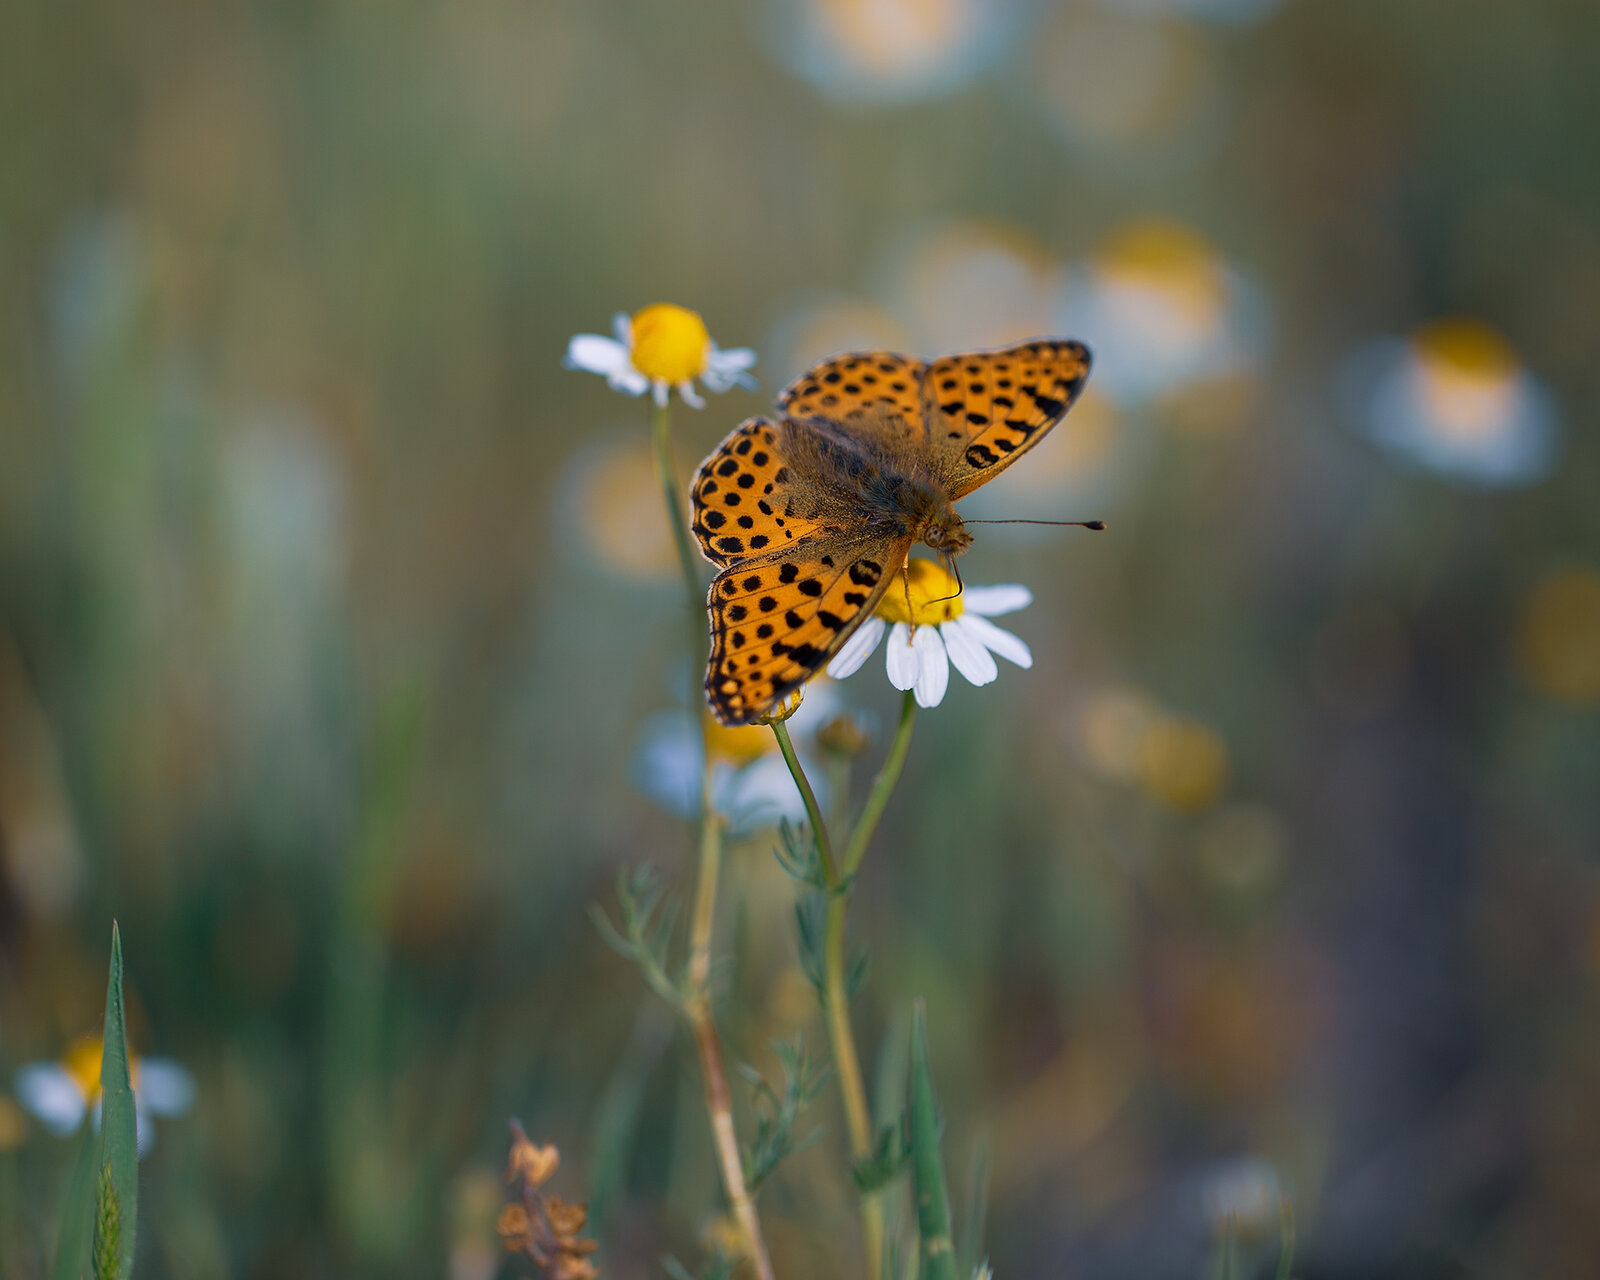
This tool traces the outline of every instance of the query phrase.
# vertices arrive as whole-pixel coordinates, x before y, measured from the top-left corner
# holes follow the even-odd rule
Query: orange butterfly
[[[816,365],[780,395],[780,420],[749,419],[730,434],[700,467],[693,482],[693,528],[704,554],[719,570],[708,595],[712,642],[706,684],[711,707],[724,725],[749,724],[820,670],[860,623],[871,615],[919,540],[943,554],[960,554],[973,540],[952,505],[1011,465],[1063,417],[1088,379],[1089,349],[1074,340],[1040,340],[1005,349],[944,357],[930,363],[887,353],[846,354]]]

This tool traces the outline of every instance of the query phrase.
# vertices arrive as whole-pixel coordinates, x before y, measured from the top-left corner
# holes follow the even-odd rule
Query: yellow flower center
[[[61,1058],[59,1065],[83,1095],[86,1105],[93,1106],[100,1096],[103,1041],[101,1036],[90,1034],[79,1037],[71,1043]],[[139,1069],[139,1061],[136,1055],[129,1054],[130,1083],[137,1089]]]
[[[705,740],[708,757],[712,763],[723,762],[738,768],[748,765],[777,749],[775,738],[768,728],[758,725],[727,727],[720,724],[707,712],[705,716]]]
[[[900,579],[892,583],[877,609],[877,615],[891,622],[900,622],[912,625],[934,625],[957,618],[964,612],[964,606],[955,577],[936,561],[920,558],[909,561],[906,571],[910,586]]]
[[[1107,284],[1157,291],[1192,323],[1203,326],[1214,318],[1221,309],[1225,292],[1223,274],[1216,255],[1207,242],[1181,223],[1163,219],[1143,219],[1126,225],[1101,246],[1096,269]]]
[[[1438,321],[1419,330],[1413,338],[1422,390],[1436,432],[1467,443],[1492,439],[1510,423],[1519,365],[1513,349],[1497,332],[1477,320],[1458,318]]]
[[[709,334],[701,317],[696,313],[672,304],[653,304],[637,312],[631,319],[631,359],[635,368],[648,377],[671,384],[682,382],[703,374],[706,368],[711,346]]]

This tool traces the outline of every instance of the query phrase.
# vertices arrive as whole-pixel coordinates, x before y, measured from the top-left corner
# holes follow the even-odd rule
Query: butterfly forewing
[[[997,351],[944,357],[929,364],[923,382],[923,409],[928,425],[929,444],[937,459],[935,469],[948,486],[952,500],[959,499],[993,478],[1039,441],[1061,419],[1084,386],[1090,367],[1090,352],[1081,343],[1065,340],[1040,340]]]
[[[849,353],[831,358],[811,368],[779,395],[778,408],[797,419],[823,418],[848,425],[858,418],[898,419],[908,435],[923,435],[921,386],[926,362],[889,352]]]
[[[723,724],[746,724],[820,671],[859,624],[870,615],[896,576],[911,546],[911,539],[816,537],[775,555],[741,563],[724,570],[713,582],[708,597],[712,642],[706,685],[712,707]]]

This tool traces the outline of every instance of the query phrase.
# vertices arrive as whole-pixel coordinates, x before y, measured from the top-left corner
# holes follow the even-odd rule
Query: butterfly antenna
[[[963,518],[963,524],[1024,524],[1054,526],[1070,526],[1081,527],[1095,531],[1102,531],[1108,526],[1104,520],[1076,521],[1064,521],[1019,519],[985,520]]]

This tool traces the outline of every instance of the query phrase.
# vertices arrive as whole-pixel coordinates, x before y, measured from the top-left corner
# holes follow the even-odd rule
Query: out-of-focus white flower
[[[65,1137],[76,1131],[89,1113],[99,1125],[102,1038],[92,1034],[76,1039],[59,1061],[28,1063],[19,1069],[14,1080],[18,1101],[55,1135]],[[196,1091],[193,1077],[182,1064],[171,1058],[142,1058],[131,1055],[129,1065],[135,1105],[138,1153],[142,1159],[155,1144],[154,1118],[182,1116],[192,1107]]]
[[[974,78],[1003,55],[1017,29],[1018,6],[998,0],[768,0],[763,24],[768,47],[780,61],[829,97],[858,104],[901,102],[949,92]]]
[[[756,353],[748,348],[721,350],[712,340],[700,315],[673,304],[652,304],[631,316],[618,312],[613,321],[614,338],[582,333],[571,339],[564,360],[565,366],[601,374],[612,388],[636,396],[652,391],[656,405],[665,406],[673,389],[690,407],[701,408],[705,406],[693,383],[697,378],[712,392],[726,392],[736,385],[756,386],[748,371],[756,361]]]
[[[1062,266],[1045,248],[1021,230],[1001,223],[978,219],[956,219],[919,228],[894,247],[886,260],[882,296],[913,330],[917,347],[931,354],[1005,346],[1054,332],[1055,305],[1062,281]]]
[[[864,621],[826,668],[830,676],[844,679],[856,671],[887,637],[887,669],[890,682],[899,690],[913,690],[918,705],[927,709],[939,705],[946,692],[951,664],[971,683],[980,687],[998,678],[997,654],[1026,669],[1032,665],[1031,651],[1021,639],[989,622],[988,618],[1020,610],[1033,601],[1028,589],[1016,584],[960,589],[954,577],[933,560],[913,559],[907,566],[910,587],[898,581],[887,591],[874,616]]]
[[[782,817],[797,822],[806,817],[803,801],[780,753],[773,732],[764,724],[735,727],[722,726],[702,707],[703,726],[697,726],[691,712],[664,712],[647,721],[634,760],[634,779],[640,790],[668,811],[688,819],[700,813],[702,762],[709,747],[711,763],[711,795],[713,808],[727,819],[734,835],[777,823]],[[806,686],[802,703],[786,723],[820,804],[827,808],[826,775],[812,754],[813,733],[837,715],[841,702],[829,681],[813,681]]]
[[[597,562],[615,575],[632,583],[680,582],[680,570],[669,522],[661,498],[660,481],[647,437],[634,425],[629,431],[587,439],[562,465],[549,521],[553,536],[563,549],[583,559]]]
[[[1258,1157],[1244,1157],[1217,1165],[1202,1176],[1200,1188],[1202,1210],[1215,1229],[1233,1231],[1247,1239],[1278,1229],[1283,1190],[1277,1171],[1270,1163]]]
[[[1410,463],[1460,481],[1487,487],[1527,484],[1545,477],[1555,465],[1560,416],[1552,396],[1521,364],[1514,350],[1497,332],[1475,319],[1445,319],[1423,327],[1405,340],[1380,339],[1355,354],[1344,373],[1344,396],[1354,419],[1363,432]]]
[[[1181,223],[1149,218],[1128,224],[1113,235],[1093,258],[1070,273],[1059,304],[1060,330],[1081,334],[1096,350],[1096,386],[1114,402],[1132,407],[1197,384],[1220,382],[1256,371],[1264,354],[1266,330],[1263,301],[1252,287],[1202,238]]]
[[[788,382],[827,357],[846,351],[881,351],[900,352],[918,349],[909,329],[881,306],[863,299],[809,292],[794,299],[772,329],[767,344],[770,365]]]

